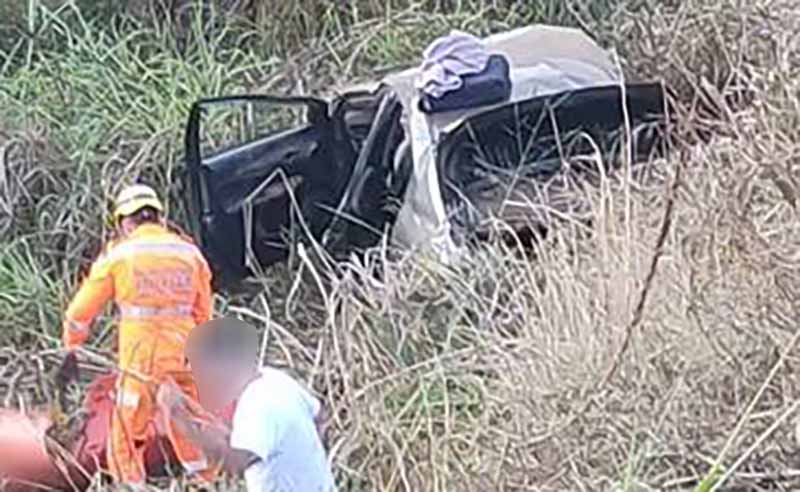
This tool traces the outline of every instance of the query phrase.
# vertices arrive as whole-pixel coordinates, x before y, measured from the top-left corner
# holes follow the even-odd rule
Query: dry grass
[[[335,412],[328,440],[342,490],[693,490],[704,478],[725,475],[725,482],[706,481],[699,490],[795,490],[800,488],[800,457],[795,432],[797,402],[800,236],[796,200],[800,178],[798,40],[800,13],[791,2],[703,2],[619,2],[603,15],[552,1],[550,12],[511,2],[443,2],[429,16],[419,7],[359,3],[341,17],[296,31],[315,37],[300,48],[284,45],[265,51],[273,25],[265,18],[255,30],[236,26],[213,32],[218,44],[196,39],[178,55],[176,37],[166,28],[128,20],[115,32],[106,32],[66,11],[46,34],[69,45],[66,54],[37,48],[28,60],[8,65],[0,75],[0,321],[2,343],[24,353],[57,348],[59,314],[77,276],[102,239],[99,212],[120,176],[144,175],[167,187],[179,171],[180,131],[187,106],[195,97],[246,89],[308,91],[408,61],[433,36],[455,25],[486,33],[536,18],[580,24],[597,30],[605,44],[616,48],[630,78],[663,78],[677,90],[682,109],[675,151],[669,159],[651,164],[658,178],[643,185],[621,174],[577,193],[591,211],[593,228],[566,220],[528,255],[499,244],[487,244],[459,265],[444,267],[413,256],[382,263],[385,252],[332,272],[311,259],[267,272],[260,296],[219,299],[218,311],[237,313],[266,330],[269,362],[288,366],[314,386]],[[6,404],[40,400],[35,370],[3,355],[2,379],[18,383],[0,385]],[[110,318],[103,318],[96,347],[108,347]],[[751,105],[731,105],[743,86],[750,90]],[[679,167],[682,171],[672,196],[668,188]],[[670,214],[664,212],[670,195],[674,200]]]

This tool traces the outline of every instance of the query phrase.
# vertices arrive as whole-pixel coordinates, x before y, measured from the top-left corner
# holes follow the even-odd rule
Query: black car
[[[419,127],[412,122],[419,117],[413,87],[414,68],[388,77],[368,89],[346,91],[330,99],[245,95],[199,100],[192,108],[186,132],[186,152],[190,190],[191,229],[209,259],[221,287],[228,289],[264,267],[288,259],[292,243],[312,239],[336,258],[360,252],[389,238],[394,245],[435,250],[446,260],[448,252],[484,235],[487,217],[494,214],[511,187],[526,180],[545,181],[557,173],[568,156],[602,153],[603,162],[614,163],[621,152],[621,132],[629,130],[634,158],[643,159],[664,151],[665,95],[661,84],[625,84],[598,47],[577,30],[536,26],[486,38],[488,44],[512,60],[515,94],[503,103],[425,117],[427,148],[419,151]],[[560,46],[563,53],[553,53],[535,46]]]

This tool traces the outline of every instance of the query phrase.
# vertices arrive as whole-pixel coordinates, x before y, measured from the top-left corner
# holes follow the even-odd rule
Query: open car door
[[[410,165],[405,132],[401,123],[402,106],[392,90],[382,86],[373,91],[350,92],[339,96],[330,105],[319,99],[299,97],[240,96],[200,100],[191,109],[186,136],[186,150],[190,188],[189,207],[192,231],[212,266],[218,286],[228,288],[263,268],[288,258],[291,245],[312,238],[336,259],[361,252],[379,243],[394,221],[395,210],[408,180]]]
[[[320,238],[329,223],[349,180],[356,152],[352,145],[342,144],[341,130],[330,116],[327,102],[318,99],[301,97],[279,97],[247,95],[200,100],[192,106],[186,136],[186,152],[190,190],[189,209],[192,231],[212,267],[218,287],[228,288],[262,268],[289,258],[289,245],[304,237]]]

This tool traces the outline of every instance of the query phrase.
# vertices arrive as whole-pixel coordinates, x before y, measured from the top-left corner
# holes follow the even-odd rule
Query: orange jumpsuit
[[[174,378],[183,391],[196,400],[196,390],[185,365],[184,346],[189,333],[194,326],[208,320],[211,314],[211,273],[199,249],[189,241],[156,224],[143,224],[123,239],[110,244],[92,266],[91,270],[67,310],[63,333],[63,341],[68,349],[76,348],[87,340],[91,323],[107,302],[114,299],[120,314],[118,338],[120,377],[118,381],[116,410],[112,418],[107,460],[109,471],[118,482],[141,483],[145,478],[142,443],[154,432],[156,413],[155,393],[158,384],[168,376]],[[167,432],[177,456],[189,473],[204,473],[212,470],[201,452],[169,424]]]

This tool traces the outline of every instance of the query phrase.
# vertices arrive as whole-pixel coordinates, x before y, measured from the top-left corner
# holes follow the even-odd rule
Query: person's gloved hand
[[[63,391],[69,383],[78,379],[79,374],[77,353],[74,351],[69,351],[65,356],[55,374],[55,382],[58,389]]]
[[[51,404],[50,413],[50,417],[53,424],[52,428],[62,428],[67,422],[67,408],[66,394],[70,383],[78,380],[78,361],[76,351],[69,351],[61,362],[53,375],[54,391],[54,397]]]

